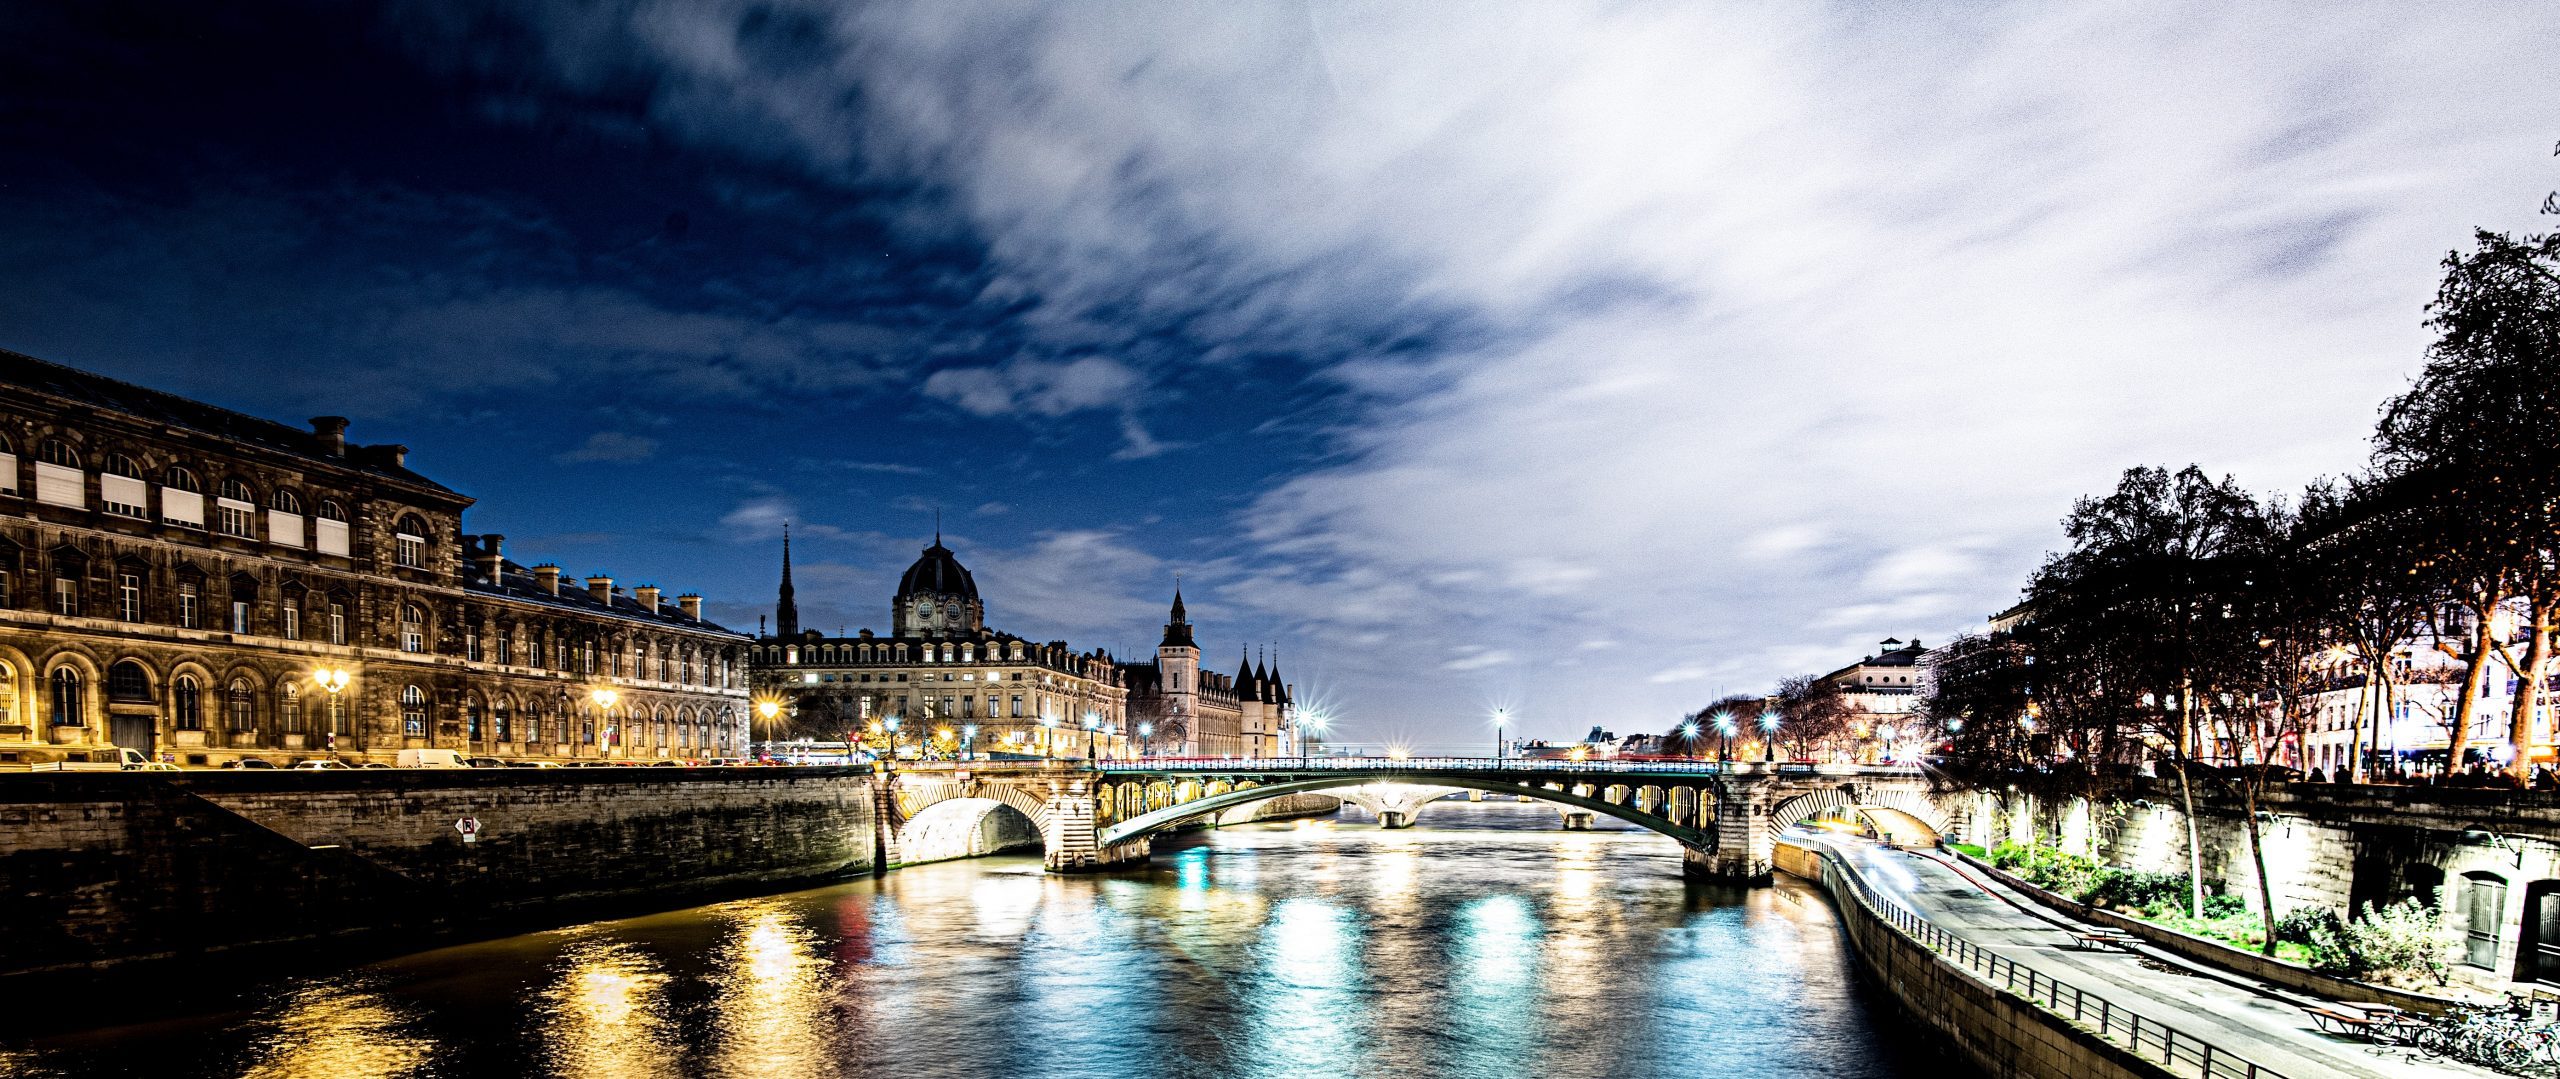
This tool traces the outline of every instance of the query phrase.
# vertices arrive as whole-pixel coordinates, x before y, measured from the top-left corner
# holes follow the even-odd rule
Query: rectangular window
[[[255,538],[255,509],[250,504],[226,498],[216,498],[218,528],[222,534],[244,538]]]
[[[197,586],[183,583],[180,587],[179,602],[179,625],[183,628],[198,628],[200,616]]]
[[[405,567],[423,568],[423,537],[398,532],[395,536],[395,559],[398,565]]]
[[[315,549],[323,554],[344,557],[350,554],[349,528],[347,522],[323,517],[314,522]]]
[[[118,574],[118,610],[120,619],[129,622],[139,622],[143,620],[143,595],[140,575],[132,574]]]
[[[483,660],[480,635],[475,631],[470,631],[465,633],[466,655],[467,659],[472,662],[479,662]]]
[[[423,634],[418,622],[404,622],[400,637],[400,651],[412,653],[423,653]]]
[[[103,509],[109,513],[148,521],[148,485],[140,479],[115,475],[101,475],[100,480]]]
[[[39,461],[35,466],[38,501],[50,504],[73,507],[86,507],[86,489],[85,474],[78,469]]]
[[[502,664],[512,663],[514,652],[511,630],[501,628],[497,636],[497,650],[498,662]]]
[[[81,615],[80,585],[77,579],[66,577],[56,577],[54,583],[54,603],[56,614],[75,617]]]
[[[14,453],[0,453],[0,494],[15,496],[20,494],[18,460]]]
[[[203,499],[200,493],[161,486],[160,491],[161,519],[166,523],[197,528],[204,528]]]
[[[1015,695],[1010,698],[1010,716],[1015,719],[1024,717],[1023,704],[1023,698],[1019,695]]]
[[[231,632],[238,634],[250,634],[250,605],[247,601],[235,600],[231,603]]]
[[[284,637],[289,640],[301,640],[299,601],[287,600],[283,608],[283,627]]]
[[[304,547],[304,538],[303,519],[301,515],[280,510],[270,510],[268,516],[269,542],[275,545],[296,548]]]
[[[345,608],[342,604],[332,602],[328,609],[328,644],[342,646],[346,644],[345,627]]]

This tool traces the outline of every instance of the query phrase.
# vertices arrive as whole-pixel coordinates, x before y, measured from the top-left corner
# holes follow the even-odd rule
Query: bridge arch
[[[1565,790],[1517,782],[1451,774],[1367,775],[1352,774],[1285,780],[1204,795],[1193,800],[1152,810],[1109,825],[1097,835],[1096,842],[1105,847],[1135,839],[1160,829],[1251,802],[1289,794],[1322,792],[1351,800],[1339,788],[1385,783],[1398,783],[1421,787],[1462,788],[1526,796],[1624,820],[1679,841],[1687,849],[1710,852],[1718,846],[1715,831],[1682,824],[1641,811],[1632,805],[1615,803]],[[1715,797],[1712,787],[1700,784],[1698,804],[1701,810]]]
[[[902,863],[915,864],[980,856],[1010,849],[1041,846],[1046,832],[1032,814],[997,797],[959,796],[933,802],[906,819],[897,830],[897,856]]]
[[[1941,837],[1950,830],[1951,816],[1927,794],[1905,790],[1875,789],[1860,791],[1848,785],[1803,792],[1783,800],[1772,807],[1768,823],[1769,832],[1776,834],[1822,812],[1841,809],[1882,809],[1905,815]]]

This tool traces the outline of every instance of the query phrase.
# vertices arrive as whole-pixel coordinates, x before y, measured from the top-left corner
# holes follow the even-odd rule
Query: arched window
[[[402,604],[399,645],[401,652],[422,653],[424,649],[425,614],[422,608],[415,604]]]
[[[109,514],[148,520],[148,495],[140,467],[134,459],[124,454],[111,454],[106,458],[100,479],[102,508]]]
[[[107,693],[109,701],[130,702],[147,702],[153,699],[149,676],[144,667],[136,661],[127,659],[114,664],[109,670],[107,678]]]
[[[395,563],[401,567],[424,568],[424,550],[429,531],[423,519],[414,514],[404,514],[397,521],[395,527]]]
[[[502,698],[492,703],[492,711],[493,740],[500,742],[512,741],[512,730],[510,722],[510,710],[508,701]]]
[[[323,499],[318,504],[313,525],[313,547],[320,554],[347,557],[350,553],[348,517],[343,507],[335,501]]]
[[[400,695],[400,704],[404,734],[413,737],[424,737],[427,731],[428,719],[426,699],[422,690],[413,684],[404,687]]]
[[[302,499],[293,490],[280,488],[275,493],[271,501],[271,508],[280,512],[295,514],[304,513]]]
[[[43,439],[39,446],[38,460],[42,463],[54,465],[65,468],[76,469],[81,468],[81,460],[77,451],[67,441],[57,438]]]
[[[466,739],[475,742],[481,741],[484,736],[482,710],[479,701],[475,698],[465,700],[465,717]]]
[[[179,491],[200,494],[202,489],[199,481],[191,471],[183,467],[172,466],[164,471],[163,486]]]
[[[245,679],[234,678],[229,685],[226,694],[226,702],[230,729],[234,731],[249,731],[254,729],[254,699],[250,685]]]
[[[233,478],[221,482],[217,503],[217,530],[223,534],[243,538],[255,539],[256,501],[254,491],[243,481]]]
[[[203,726],[201,687],[192,676],[182,675],[173,680],[172,704],[175,728],[183,730],[200,730]]]
[[[83,682],[79,673],[74,668],[64,667],[54,671],[50,679],[52,704],[51,723],[56,726],[76,726],[84,724],[85,707]]]
[[[205,527],[204,502],[201,486],[196,476],[186,468],[173,465],[163,470],[160,497],[160,517],[164,523],[199,529]]]

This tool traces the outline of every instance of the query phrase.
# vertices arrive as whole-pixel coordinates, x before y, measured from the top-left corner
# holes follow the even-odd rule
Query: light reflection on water
[[[542,1075],[578,1079],[699,1075],[764,1079],[890,1074],[928,1079],[997,1075],[1126,1077],[1740,1074],[1848,1079],[1951,1074],[1936,1058],[1900,1064],[1902,1031],[1879,1032],[1827,905],[1800,885],[1745,891],[1685,885],[1670,841],[1636,831],[1558,832],[1551,807],[1512,803],[1437,803],[1414,829],[1382,832],[1354,818],[1245,827],[1164,844],[1147,870],[1103,877],[1054,877],[1023,857],[919,865],[880,879],[421,953],[337,976],[283,979],[192,1016],[29,1041],[19,1032],[0,1042],[0,1072],[58,1076],[142,1074],[300,1077]]]

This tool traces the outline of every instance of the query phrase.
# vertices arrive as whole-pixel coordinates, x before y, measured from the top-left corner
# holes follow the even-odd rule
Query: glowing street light
[[[1505,753],[1504,749],[1503,728],[1508,723],[1508,711],[1506,707],[1496,707],[1491,720],[1494,731],[1494,739],[1497,767],[1502,762]]]
[[[601,755],[612,756],[617,732],[611,712],[618,699],[618,693],[610,688],[599,687],[590,691],[589,698],[599,709],[599,718],[604,726]]]
[[[1774,764],[1777,739],[1775,735],[1780,725],[1780,716],[1774,711],[1763,711],[1759,719],[1759,726],[1766,736],[1764,740],[1767,747],[1766,760]]]
[[[961,730],[961,753],[964,760],[972,758],[974,741],[978,733],[978,727],[974,724],[964,724]]]
[[[1152,736],[1154,732],[1154,724],[1150,721],[1141,721],[1136,728],[1136,732],[1141,740],[1141,756],[1152,756]]]
[[[1738,728],[1729,714],[1719,711],[1712,716],[1712,722],[1719,735],[1719,763],[1729,763],[1729,750],[1732,739],[1738,734]]]
[[[1089,761],[1096,760],[1097,754],[1099,716],[1090,710],[1083,714],[1081,723],[1087,744]]]
[[[324,734],[324,745],[333,755],[336,747],[335,741],[341,713],[337,695],[348,686],[351,676],[344,668],[321,667],[310,672],[309,677],[314,685],[326,691],[329,695],[327,724],[329,728]]]
[[[1307,735],[1311,732],[1319,736],[1323,734],[1329,721],[1319,712],[1306,711],[1297,714],[1293,722],[1299,733],[1299,743],[1301,767],[1305,767],[1308,759]]]
[[[1696,757],[1694,742],[1700,730],[1694,721],[1684,721],[1677,727],[1677,732],[1682,740],[1684,755],[1692,758]]]
[[[1042,729],[1041,739],[1043,754],[1045,758],[1054,758],[1054,732],[1057,725],[1057,718],[1045,712],[1038,718]]]

